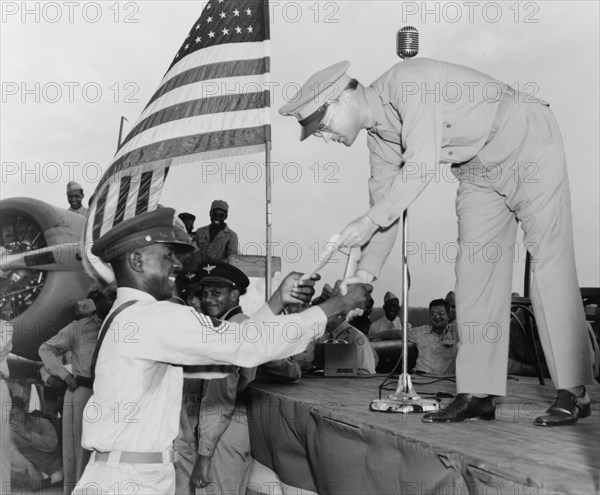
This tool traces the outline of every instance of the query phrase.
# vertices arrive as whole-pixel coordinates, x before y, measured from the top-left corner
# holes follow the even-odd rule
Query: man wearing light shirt
[[[525,242],[534,259],[531,298],[543,347],[558,396],[547,411],[533,421],[536,426],[559,426],[572,424],[592,414],[585,384],[593,382],[585,322],[575,267],[569,187],[562,138],[548,103],[517,91],[497,79],[470,68],[436,60],[419,58],[396,64],[367,88],[347,74],[350,62],[341,62],[315,73],[279,112],[296,117],[302,127],[301,140],[313,135],[351,147],[362,129],[367,130],[367,143],[370,153],[370,210],[343,228],[337,242],[346,247],[365,246],[356,276],[344,282],[373,281],[379,274],[397,237],[398,219],[434,177],[442,177],[440,162],[452,164],[452,172],[459,182],[457,202],[459,254],[456,261],[457,328],[469,337],[460,341],[456,367],[458,396],[446,409],[424,415],[424,422],[456,422],[471,418],[493,419],[495,409],[494,396],[505,396],[514,244],[518,221],[522,222]]]
[[[47,372],[51,375],[60,378],[68,385],[63,402],[62,419],[62,450],[64,482],[63,491],[65,495],[70,493],[81,476],[89,459],[90,452],[81,447],[82,416],[84,408],[92,393],[92,384],[90,372],[91,362],[102,320],[108,313],[114,299],[115,287],[103,290],[95,289],[89,294],[89,298],[77,302],[76,314],[82,318],[72,322],[40,346],[38,353]],[[70,350],[72,358],[71,372],[64,366],[62,358]]]
[[[391,331],[396,331],[398,335],[394,335],[394,338],[402,338],[402,321],[399,315],[401,308],[398,297],[389,291],[384,296],[384,302],[383,307],[385,314],[383,317],[371,324],[369,332],[369,337],[371,340],[385,337],[389,338],[395,332],[389,333]]]
[[[117,284],[117,297],[112,310],[103,324],[93,362],[94,393],[85,407],[82,445],[93,451],[89,462],[73,493],[82,494],[92,490],[118,493],[133,491],[146,494],[171,494],[175,492],[175,476],[173,464],[173,442],[178,432],[182,400],[183,372],[181,365],[234,365],[250,367],[302,351],[314,335],[320,336],[324,331],[327,319],[357,306],[364,307],[371,287],[360,284],[346,295],[333,298],[328,306],[310,309],[298,315],[278,316],[286,303],[311,298],[315,279],[299,282],[299,274],[289,274],[264,307],[242,324],[223,322],[199,314],[192,308],[171,303],[176,275],[183,268],[175,253],[192,251],[193,245],[176,233],[173,208],[160,208],[124,221],[97,239],[92,246],[92,253],[111,263]],[[298,331],[294,339],[286,338],[286,325],[293,325]],[[252,341],[240,337],[249,332],[261,337]]]

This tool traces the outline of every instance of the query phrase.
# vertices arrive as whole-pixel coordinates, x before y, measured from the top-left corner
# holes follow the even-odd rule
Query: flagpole
[[[271,247],[272,244],[271,233],[272,212],[271,205],[271,133],[270,125],[265,125],[265,132],[266,136],[265,155],[266,179],[266,256],[265,279],[265,302],[271,297],[272,270]]]
[[[123,116],[121,116],[120,123],[118,139],[118,143],[117,150],[119,150],[121,146],[122,140],[123,125],[124,121],[129,121]]]

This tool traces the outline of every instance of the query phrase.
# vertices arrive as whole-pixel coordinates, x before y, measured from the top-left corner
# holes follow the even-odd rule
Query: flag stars
[[[200,25],[199,24],[195,26],[195,30],[196,30],[200,29]]]
[[[201,41],[201,37],[197,37],[195,40],[195,43],[200,43]]]
[[[227,35],[229,34],[229,30],[226,28],[222,29],[222,31],[223,35]]]
[[[238,16],[240,15],[240,11],[237,9],[236,8],[233,12],[234,16]]]
[[[239,26],[235,27],[235,29],[237,34],[241,34],[242,32],[242,28]]]
[[[209,16],[206,21],[208,23],[212,23],[213,19],[213,17],[211,16]]]
[[[226,16],[225,12],[222,12],[218,15],[220,15],[221,19],[224,19]]]
[[[253,33],[253,28],[252,26],[248,26],[247,29],[249,33]]]
[[[213,38],[215,37],[215,33],[212,31],[211,30],[208,34],[209,38]]]
[[[189,44],[186,44],[185,46],[185,50],[188,50],[189,46]]]
[[[246,11],[247,15],[250,16],[252,12],[250,8],[249,7]]]

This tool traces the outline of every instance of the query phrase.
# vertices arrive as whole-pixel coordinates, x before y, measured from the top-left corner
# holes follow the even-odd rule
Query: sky
[[[271,105],[273,181],[272,187],[274,255],[282,257],[283,272],[312,270],[328,238],[368,210],[368,152],[364,132],[350,148],[314,138],[299,142],[300,128],[295,119],[280,116],[277,110],[311,74],[342,59],[352,62],[348,73],[367,86],[399,60],[395,52],[396,31],[407,24],[418,28],[421,37],[419,55],[473,67],[550,102],[562,132],[566,150],[571,193],[578,275],[581,286],[600,286],[599,1],[485,2],[423,2],[355,0],[351,1],[271,1]],[[66,183],[72,179],[82,184],[88,200],[116,149],[121,115],[127,118],[125,133],[133,124],[154,91],[193,22],[200,14],[204,1],[3,2],[0,28],[2,99],[0,127],[1,197],[31,196],[66,209]],[[229,226],[238,233],[242,254],[265,254],[265,190],[264,155],[250,155],[171,169],[160,203],[197,215],[196,227],[207,224],[210,205],[214,199],[226,199],[230,206]],[[441,297],[454,287],[454,262],[457,228],[454,206],[457,183],[444,165],[431,183],[409,209],[409,268],[411,273],[410,306],[426,306],[430,300]],[[399,238],[374,288],[375,304],[380,305],[387,290],[402,296],[401,242]],[[514,290],[522,293],[525,252],[520,233],[515,246]],[[322,272],[324,281],[332,283],[343,275],[346,258],[339,253]]]

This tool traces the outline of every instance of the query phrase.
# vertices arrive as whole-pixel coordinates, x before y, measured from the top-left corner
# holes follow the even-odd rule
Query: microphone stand
[[[429,399],[423,399],[415,392],[410,375],[408,373],[408,301],[409,279],[407,256],[408,228],[408,220],[407,209],[403,211],[402,245],[403,300],[402,313],[403,336],[402,349],[402,372],[399,377],[396,390],[386,399],[377,399],[372,401],[371,406],[372,410],[384,412],[413,413],[419,413],[429,411],[434,411],[439,409],[439,405],[437,401]]]
[[[408,373],[408,301],[409,279],[407,256],[408,228],[407,208],[403,213],[402,267],[403,277],[403,297],[402,320],[403,329],[402,356],[403,368],[399,377],[397,387],[394,393],[390,394],[387,400],[377,399],[371,402],[371,409],[376,411],[389,412],[412,413],[439,410],[439,405],[437,401],[429,399],[423,399],[415,392],[410,375]],[[397,31],[397,53],[404,61],[417,55],[419,46],[418,39],[418,32],[413,26],[407,26]]]

